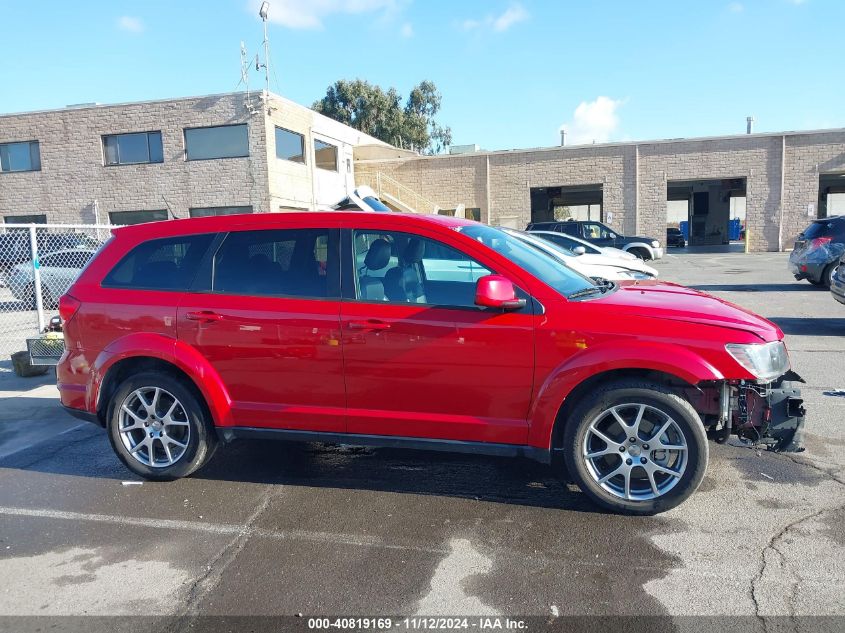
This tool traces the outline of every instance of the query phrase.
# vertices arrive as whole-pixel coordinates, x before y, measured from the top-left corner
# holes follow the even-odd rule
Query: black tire
[[[613,382],[588,393],[579,400],[566,421],[563,443],[563,455],[568,472],[583,492],[602,508],[618,513],[638,515],[651,515],[666,511],[679,505],[697,489],[703,479],[708,461],[708,446],[705,430],[698,414],[687,401],[662,384],[633,379]],[[670,431],[675,434],[682,433],[687,450],[675,452],[679,456],[684,453],[684,468],[680,477],[671,477],[661,473],[653,475],[653,479],[660,477],[666,487],[666,491],[653,498],[627,499],[604,488],[591,470],[593,463],[583,454],[592,440],[587,438],[592,423],[603,418],[611,407],[619,406],[623,412],[627,406],[634,408],[645,404],[652,419],[658,420],[661,412],[676,422]],[[653,459],[651,468],[661,465],[660,460],[670,456],[671,451],[647,451],[649,441],[654,441],[656,435],[649,439],[646,434],[646,439],[637,438],[637,455],[624,436],[617,436],[621,453],[611,452],[599,459],[606,460],[608,472],[614,470],[617,462],[613,461],[617,456],[619,467],[626,461],[623,454],[638,460],[652,458],[662,452],[660,459]],[[645,467],[634,463],[632,473],[641,471],[646,476]],[[606,483],[610,487],[618,480],[614,477]],[[629,452],[622,453],[622,443]],[[635,488],[630,484],[628,491],[632,492]],[[612,447],[605,442],[608,452]],[[645,484],[638,479],[637,484]]]
[[[638,258],[644,261],[650,260],[651,258],[648,252],[643,248],[636,247],[629,250],[628,252],[634,255]]]
[[[108,436],[114,451],[128,469],[145,479],[157,481],[168,481],[191,475],[209,461],[217,448],[218,440],[211,420],[196,391],[177,375],[161,371],[147,371],[128,377],[116,390],[108,405],[107,422]],[[159,389],[180,402],[185,419],[180,424],[187,422],[187,446],[175,462],[169,465],[147,465],[133,455],[122,439],[120,429],[121,419],[120,415],[121,407],[135,391],[144,388]],[[149,442],[155,454],[164,451],[164,440],[159,439],[157,446],[154,440]],[[138,429],[137,433],[144,437],[147,429]],[[141,447],[141,457],[151,449]]]
[[[826,266],[822,273],[821,279],[819,285],[829,289],[832,284],[832,277],[834,272],[839,264],[839,262],[835,261]]]

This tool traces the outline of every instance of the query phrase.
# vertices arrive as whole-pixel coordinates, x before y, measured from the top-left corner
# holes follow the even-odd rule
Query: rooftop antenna
[[[268,105],[268,114],[270,114],[269,101],[269,49],[268,28],[269,4],[266,0],[262,2],[259,11],[259,15],[262,20],[264,37],[263,41],[264,55],[264,64],[259,64],[258,56],[256,56],[256,71],[263,67],[264,71],[265,79],[264,97],[265,101]]]
[[[255,111],[252,104],[250,88],[249,87],[249,73],[251,62],[248,58],[248,54],[244,42],[241,40],[240,49],[240,57],[241,75],[238,87],[243,84],[245,88],[246,95],[245,102],[245,108],[250,114],[254,114]]]
[[[752,116],[748,116],[746,119],[747,127],[747,132],[745,132],[749,135],[753,133],[754,124],[756,119]]]

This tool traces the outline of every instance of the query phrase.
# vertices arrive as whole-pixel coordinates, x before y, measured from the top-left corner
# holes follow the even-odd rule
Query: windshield
[[[532,246],[516,237],[498,229],[478,224],[457,227],[459,232],[481,242],[501,255],[508,258],[522,268],[566,297],[571,297],[575,292],[598,288],[591,280],[569,269],[561,262],[536,247]]]

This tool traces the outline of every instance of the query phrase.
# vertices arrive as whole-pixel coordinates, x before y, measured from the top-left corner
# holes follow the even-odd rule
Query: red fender
[[[550,449],[552,432],[557,414],[565,399],[577,386],[587,379],[604,372],[623,369],[654,370],[674,376],[692,386],[702,381],[723,380],[723,375],[703,358],[686,348],[670,344],[613,341],[588,348],[572,357],[549,373],[546,379],[540,388],[529,412],[529,444],[539,448]]]
[[[203,356],[190,346],[171,337],[152,333],[138,333],[126,336],[112,343],[98,355],[93,365],[89,380],[87,407],[88,411],[95,411],[102,383],[110,368],[119,361],[134,357],[146,357],[159,359],[174,365],[189,377],[199,390],[208,406],[215,426],[230,426],[234,424],[231,414],[231,399],[219,375]]]

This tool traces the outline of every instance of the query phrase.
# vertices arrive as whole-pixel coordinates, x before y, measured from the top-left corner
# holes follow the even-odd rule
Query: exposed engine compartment
[[[715,434],[717,441],[724,442],[732,434],[753,445],[761,445],[772,451],[783,452],[803,452],[803,431],[806,413],[798,384],[805,382],[798,375],[791,371],[770,384],[745,381],[730,381],[701,385],[695,389],[687,389],[686,397],[699,413],[708,431]]]

